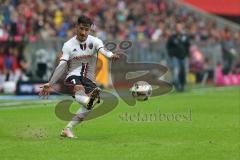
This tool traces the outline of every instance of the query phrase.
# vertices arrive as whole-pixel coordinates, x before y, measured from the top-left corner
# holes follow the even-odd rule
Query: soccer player
[[[84,120],[84,119],[93,108],[93,107],[99,99],[100,90],[94,82],[95,80],[95,72],[97,59],[97,55],[99,52],[112,60],[120,59],[118,54],[113,54],[112,52],[105,49],[102,41],[96,37],[89,35],[90,30],[93,23],[91,19],[85,16],[79,16],[76,27],[77,35],[71,38],[71,39],[64,43],[62,50],[62,56],[59,63],[54,72],[49,82],[43,85],[39,95],[44,98],[48,96],[53,85],[67,72],[64,84],[68,86],[72,86],[73,90],[72,89],[73,96],[78,103],[82,106],[77,112],[75,117],[66,126],[61,133],[61,136],[72,138],[75,137],[71,129]]]

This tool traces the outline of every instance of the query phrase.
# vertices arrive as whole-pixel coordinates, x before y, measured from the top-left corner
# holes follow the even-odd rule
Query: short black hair
[[[78,17],[77,24],[81,24],[85,25],[90,26],[93,24],[92,20],[88,17],[84,15],[82,15]]]

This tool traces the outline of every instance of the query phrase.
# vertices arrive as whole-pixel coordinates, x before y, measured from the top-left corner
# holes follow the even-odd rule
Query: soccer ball
[[[152,86],[146,82],[144,81],[139,81],[135,83],[134,83],[133,87],[130,90],[131,93],[133,97],[134,98],[139,101],[144,101],[149,100],[147,99],[151,96],[152,92]]]

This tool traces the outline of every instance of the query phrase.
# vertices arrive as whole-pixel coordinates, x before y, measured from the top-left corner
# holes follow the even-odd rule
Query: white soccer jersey
[[[77,40],[75,36],[66,42],[64,44],[62,50],[63,54],[61,58],[61,60],[66,60],[68,63],[68,69],[67,78],[72,75],[78,76],[82,76],[88,78],[93,81],[95,81],[95,72],[97,60],[97,53],[100,48],[104,47],[102,40],[101,40],[96,37],[89,35],[88,36],[85,42],[81,42]]]

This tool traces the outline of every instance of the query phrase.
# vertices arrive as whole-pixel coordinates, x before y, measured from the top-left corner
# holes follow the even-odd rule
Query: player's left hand
[[[44,99],[44,98],[48,99],[49,93],[50,95],[51,87],[49,83],[47,83],[40,87],[41,89],[40,93],[39,91],[39,96]]]
[[[120,59],[120,55],[118,54],[113,54],[111,57],[112,62],[113,61],[117,61],[116,60]]]

